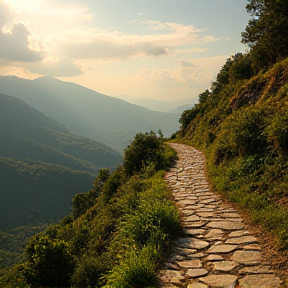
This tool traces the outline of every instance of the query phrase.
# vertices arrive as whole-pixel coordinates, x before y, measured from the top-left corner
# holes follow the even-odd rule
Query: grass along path
[[[219,195],[212,192],[205,175],[205,157],[201,152],[192,147],[176,143],[170,145],[177,151],[179,159],[175,167],[166,174],[165,179],[174,196],[176,203],[182,214],[182,222],[185,232],[185,237],[178,239],[172,254],[165,266],[159,273],[159,279],[160,287],[216,288],[214,287],[233,288],[285,287],[281,280],[273,272],[269,262],[263,256],[262,249],[257,239],[245,224],[239,213],[232,206],[223,201]]]

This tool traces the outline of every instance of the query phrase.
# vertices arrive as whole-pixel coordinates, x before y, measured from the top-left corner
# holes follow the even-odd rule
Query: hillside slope
[[[49,77],[42,77],[34,80],[30,80],[7,76],[0,77],[0,92],[5,94],[12,95],[24,101],[39,110],[46,115],[55,119],[76,134],[94,139],[122,151],[139,131],[146,132],[152,130],[157,131],[161,128],[163,133],[167,136],[178,129],[178,115],[171,113],[156,112],[118,99],[101,94],[76,84],[62,81]]]
[[[181,141],[187,142],[204,150],[208,157],[210,174],[217,189],[251,213],[253,221],[260,223],[269,230],[273,232],[277,239],[279,247],[284,250],[288,248],[288,136],[288,58],[276,64],[264,73],[260,71],[256,76],[252,76],[252,68],[249,54],[244,55],[237,54],[226,62],[212,87],[211,92],[207,91],[199,96],[199,103],[193,109],[185,111],[181,118],[182,125],[178,135]]]
[[[0,156],[18,159],[30,159],[65,166],[75,170],[88,171],[94,174],[102,167],[114,167],[121,162],[122,158],[120,154],[105,145],[90,139],[82,137],[72,134],[69,130],[52,119],[47,117],[43,114],[15,97],[0,94]]]

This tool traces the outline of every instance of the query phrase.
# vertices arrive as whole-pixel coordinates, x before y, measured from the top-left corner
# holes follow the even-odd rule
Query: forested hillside
[[[181,233],[180,221],[177,209],[171,201],[171,193],[167,188],[163,180],[164,169],[168,167],[175,156],[174,152],[168,146],[164,146],[162,139],[157,137],[155,133],[137,134],[134,140],[125,151],[124,163],[113,172],[106,169],[101,170],[93,183],[93,187],[89,192],[77,194],[73,199],[73,211],[58,224],[50,227],[45,231],[33,237],[28,244],[25,251],[25,262],[2,278],[2,283],[10,282],[11,286],[17,284],[23,287],[31,287],[24,285],[29,284],[34,286],[55,287],[103,287],[151,287],[156,284],[156,269],[163,259],[163,254],[169,247],[171,240]]]
[[[288,249],[288,119],[288,57],[288,40],[286,31],[288,27],[288,1],[254,1],[250,0],[247,8],[252,17],[243,35],[243,42],[249,45],[251,51],[246,54],[237,54],[227,60],[210,89],[199,95],[199,103],[193,109],[185,111],[180,119],[181,128],[177,135],[178,139],[198,147],[205,152],[209,160],[209,170],[217,189],[251,213],[252,219],[274,233],[280,249]]]
[[[107,146],[96,141],[73,134],[65,127],[22,101],[14,97],[0,94],[0,156],[18,159],[30,159],[43,162],[65,166],[76,170],[87,171],[94,174],[103,167],[114,167],[121,162],[122,156],[118,153]]]
[[[89,190],[92,186],[91,182],[95,177],[100,169],[104,167],[114,169],[122,162],[122,156],[107,146],[93,140],[72,134],[67,128],[15,97],[0,94],[0,199],[0,240],[1,244],[0,255],[0,268],[13,263],[23,251],[26,239],[34,234],[30,231],[38,231],[49,223],[55,223],[71,212],[71,202],[75,194]],[[16,235],[20,228],[26,232]]]

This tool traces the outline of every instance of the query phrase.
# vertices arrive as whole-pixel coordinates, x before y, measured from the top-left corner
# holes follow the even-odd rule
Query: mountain
[[[170,111],[170,113],[175,113],[176,115],[176,112],[179,116],[180,119],[181,114],[186,110],[188,110],[192,108],[193,106],[194,108],[194,103],[193,105],[191,104],[186,104],[181,106],[180,106]]]
[[[141,98],[139,99],[134,99],[130,101],[128,101],[132,103],[146,108],[154,111],[167,112],[175,113],[179,114],[179,111],[176,109],[184,105],[188,105],[191,107],[190,108],[195,104],[197,103],[197,98],[185,99],[186,100],[176,101],[172,101],[174,102],[153,99],[147,98]],[[181,112],[182,113],[185,109]],[[176,110],[176,112],[173,111]],[[189,106],[184,106],[187,107]]]
[[[168,136],[173,132],[179,128],[178,122],[179,118],[177,114],[169,113],[157,112],[126,102],[122,100],[104,95],[79,85],[73,83],[61,81],[51,77],[43,77],[32,80],[23,79],[13,76],[2,76],[0,79],[0,92],[5,94],[12,95],[24,101],[48,116],[56,120],[67,127],[71,131],[79,135],[91,138],[106,144],[121,151],[126,147],[138,132],[148,132],[151,130],[157,131],[161,129],[164,135]]]
[[[122,157],[119,153],[96,141],[73,134],[66,128],[22,101],[14,97],[0,94],[0,173],[1,177],[0,186],[0,195],[1,199],[0,208],[0,228],[15,227],[37,221],[44,222],[50,219],[58,220],[70,212],[71,199],[75,194],[90,189],[93,178],[102,167],[115,168],[122,161]]]
[[[66,128],[58,123],[22,101],[14,97],[0,94],[0,156],[18,159],[30,159],[63,166],[82,171],[87,171],[94,174],[102,167],[114,167],[121,162],[122,156],[118,153],[105,145],[90,139],[78,136],[72,133]]]

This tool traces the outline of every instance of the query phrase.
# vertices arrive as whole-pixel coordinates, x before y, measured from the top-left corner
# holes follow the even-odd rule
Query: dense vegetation
[[[1,177],[0,186],[0,226],[1,230],[6,230],[29,224],[34,225],[40,223],[46,223],[50,221],[58,221],[71,212],[71,200],[75,194],[86,191],[91,188],[91,182],[94,177],[90,174],[86,172],[77,171],[61,166],[40,162],[15,160],[10,158],[0,157],[0,173]]]
[[[0,94],[0,173],[1,177],[0,186],[0,241],[1,245],[0,256],[0,268],[14,263],[20,256],[31,231],[36,231],[33,227],[44,227],[46,223],[57,222],[71,212],[71,202],[76,193],[90,190],[92,180],[100,169],[104,167],[115,169],[117,164],[121,163],[123,158],[120,154],[99,142],[72,134],[67,128],[18,99],[14,97]],[[12,237],[15,241],[10,241]]]
[[[10,281],[11,288],[19,285],[23,287],[31,287],[27,284],[48,287],[115,287],[156,287],[156,270],[162,260],[171,240],[181,233],[180,221],[177,209],[171,200],[171,195],[163,180],[164,169],[168,167],[175,156],[174,152],[168,146],[164,146],[162,138],[157,137],[154,132],[137,134],[134,140],[126,149],[124,163],[112,172],[106,169],[101,169],[93,183],[93,187],[89,192],[77,194],[73,199],[73,206],[72,213],[56,225],[51,226],[45,231],[31,238],[25,250],[25,262],[2,278],[3,287],[7,287],[5,283]]]
[[[68,167],[75,170],[86,171],[95,174],[102,167],[114,167],[122,161],[121,155],[107,146],[96,141],[72,134],[67,128],[28,105],[22,101],[14,97],[0,94],[0,156],[18,159],[29,159]]]
[[[275,234],[280,248],[288,249],[288,120],[288,74],[287,15],[288,1],[274,1],[250,0],[247,9],[253,16],[243,35],[243,42],[249,44],[251,48],[250,52],[244,55],[239,53],[228,59],[218,75],[210,90],[207,90],[199,95],[199,104],[194,108],[183,113],[180,120],[181,128],[178,134],[178,138],[205,151],[209,162],[209,169],[216,188],[250,212],[254,221],[261,223]]]

